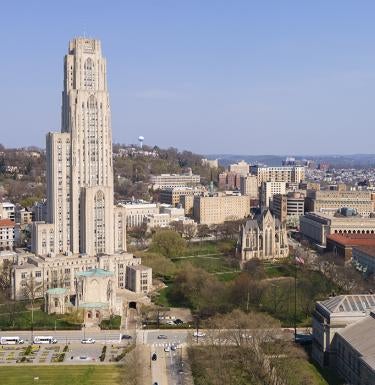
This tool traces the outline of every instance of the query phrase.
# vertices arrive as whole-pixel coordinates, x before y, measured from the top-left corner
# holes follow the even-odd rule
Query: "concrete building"
[[[8,219],[0,219],[0,250],[12,250],[14,246],[15,238],[15,224],[12,220]]]
[[[249,220],[241,227],[239,244],[238,248],[241,258],[242,264],[254,258],[263,260],[285,258],[288,256],[289,250],[286,228],[285,224],[281,223],[279,219],[276,218],[272,215],[270,210],[265,210],[261,215]]]
[[[330,234],[375,234],[375,218],[363,218],[359,216],[345,216],[341,215],[337,216],[333,216],[321,213],[307,213],[302,217],[300,219],[300,231],[303,236],[321,246],[326,248],[326,237]]]
[[[33,221],[41,222],[45,222],[47,219],[47,200],[45,199],[41,201],[35,202],[32,208],[33,217]]]
[[[239,189],[240,187],[240,182],[241,174],[231,171],[226,171],[221,173],[220,172],[218,179],[218,185],[219,189],[230,189],[228,190],[235,189]]]
[[[353,249],[358,247],[367,246],[375,247],[375,234],[356,234],[358,233],[352,234],[337,234],[333,234],[327,235],[326,240],[326,247],[327,251],[333,252],[334,254],[343,258],[346,260],[350,260],[352,257]]]
[[[363,217],[369,217],[374,210],[373,207],[373,202],[371,199],[371,193],[367,191],[358,191],[322,190],[318,191],[314,190],[308,190],[306,200],[306,211],[317,212],[334,215],[339,210],[345,207],[354,209]]]
[[[0,203],[0,219],[9,219],[13,221],[15,221],[15,205],[9,202],[4,202]]]
[[[242,195],[246,195],[250,197],[250,199],[259,199],[259,190],[258,186],[257,177],[253,175],[247,175],[245,176],[241,176],[240,179],[240,191]]]
[[[264,182],[293,182],[298,183],[302,182],[305,178],[305,166],[292,166],[270,167],[260,166],[256,165],[251,167],[251,173],[257,177],[259,187]]]
[[[127,280],[127,288],[132,291],[136,293],[143,293],[147,294],[151,289],[152,276],[152,272],[151,268],[140,265],[135,266],[131,266],[128,268],[126,273],[127,275],[126,282]]]
[[[368,318],[370,314],[375,308],[375,294],[360,294],[356,295],[341,295],[322,301],[317,302],[313,313],[312,326],[313,339],[312,350],[312,358],[322,366],[328,366],[337,370],[343,375],[344,369],[343,363],[339,361],[346,355],[346,360],[351,367],[354,356],[349,359],[350,349],[343,351],[343,342],[341,337],[347,336],[348,331],[355,327]],[[374,346],[370,337],[374,333],[365,334],[359,333],[357,337],[371,341],[371,345]],[[348,382],[351,384],[366,384],[363,382]],[[350,347],[347,344],[346,348]]]
[[[147,215],[144,219],[144,224],[147,226],[148,230],[158,227],[163,228],[170,227],[173,222],[179,222],[183,225],[191,224],[196,225],[194,220],[185,217],[185,212],[184,208],[178,208],[167,205],[160,205],[160,212],[156,214]]]
[[[228,170],[230,172],[231,172],[244,176],[248,175],[250,170],[250,165],[246,162],[242,160],[237,163],[229,165]]]
[[[210,167],[211,168],[218,168],[219,166],[218,159],[211,160],[209,159],[203,158],[202,161],[202,165],[206,165]]]
[[[285,223],[289,226],[298,226],[300,217],[304,215],[304,205],[305,197],[302,193],[296,192],[289,192],[285,195],[279,194],[273,195],[272,207],[272,211],[276,218],[278,218],[281,222]]]
[[[33,220],[33,215],[32,211],[28,211],[28,210],[24,208],[20,208],[22,209],[16,210],[15,217],[15,222],[21,225],[28,224],[32,222]]]
[[[126,224],[128,228],[132,228],[141,226],[144,222],[144,218],[150,215],[159,213],[159,206],[155,203],[148,202],[141,200],[134,200],[121,202],[120,201],[119,205],[125,208],[126,218]]]
[[[189,186],[190,187],[195,186],[200,184],[200,175],[194,175],[191,170],[184,174],[172,174],[150,175],[150,182],[154,190],[162,189],[166,188],[181,187]]]
[[[62,95],[62,122],[61,133],[48,133],[46,142],[47,168],[47,222],[34,222],[32,226],[32,250],[34,254],[20,253],[12,270],[12,298],[18,300],[26,297],[23,289],[27,280],[32,277],[44,287],[42,296],[50,289],[66,289],[69,296],[74,299],[76,308],[84,301],[85,317],[93,310],[100,312],[97,306],[99,298],[105,305],[96,321],[110,313],[116,314],[123,309],[117,298],[127,288],[126,269],[130,266],[141,265],[141,260],[126,252],[126,208],[113,205],[113,175],[111,117],[106,75],[106,60],[102,57],[100,40],[76,38],[69,43],[69,49],[64,62],[64,89]],[[114,302],[109,298],[107,289],[109,280],[112,282]],[[94,276],[99,279],[88,284],[87,279]],[[82,287],[83,292],[76,289]]]
[[[196,222],[209,225],[222,223],[229,220],[238,220],[247,217],[250,213],[250,199],[248,196],[236,195],[228,195],[224,193],[217,193],[215,194],[204,194],[194,197],[193,208],[193,215]]]
[[[352,248],[352,258],[353,262],[356,266],[361,268],[362,271],[367,271],[365,272],[371,274],[375,273],[375,245],[373,241],[371,245],[357,245]]]
[[[264,208],[272,207],[272,204],[273,196],[277,194],[286,194],[286,182],[281,182],[273,181],[271,182],[262,182],[260,190],[260,193],[261,207]]]
[[[198,186],[196,187],[178,187],[161,189],[160,191],[159,198],[160,202],[169,205],[176,206],[181,203],[181,196],[193,196],[200,195],[201,193],[206,191],[206,188],[202,186]]]
[[[345,379],[347,384],[360,385],[370,385],[375,384],[375,345],[372,338],[368,338],[375,335],[375,313],[373,310],[369,315],[362,320],[337,332],[335,336],[336,360],[336,370],[340,376]]]

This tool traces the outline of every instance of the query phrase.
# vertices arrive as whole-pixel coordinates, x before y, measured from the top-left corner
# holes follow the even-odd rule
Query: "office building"
[[[157,204],[141,200],[133,200],[129,201],[120,202],[119,205],[125,208],[126,224],[127,228],[131,228],[138,227],[142,225],[146,216],[159,213],[159,208]]]
[[[194,175],[190,168],[189,172],[182,174],[172,174],[150,175],[150,182],[154,190],[162,189],[166,188],[183,187],[187,186],[192,187],[200,184],[200,175]]]
[[[240,176],[240,191],[242,195],[246,195],[250,197],[250,199],[259,199],[259,190],[256,176],[252,175],[248,175],[244,176]]]
[[[197,186],[195,187],[181,187],[165,188],[160,190],[159,197],[160,202],[164,204],[170,204],[168,205],[176,206],[181,203],[181,197],[186,196],[193,196],[200,195],[201,193],[206,191],[206,188],[202,186]]]
[[[322,190],[318,191],[314,190],[308,190],[306,200],[306,211],[317,212],[333,215],[342,208],[347,207],[355,210],[363,217],[369,217],[374,210],[373,208],[374,202],[371,198],[371,193],[367,191],[351,191],[329,190]]]
[[[358,216],[345,216],[343,215],[333,216],[321,213],[311,213],[309,212],[300,218],[300,233],[306,238],[323,247],[326,247],[326,237],[331,234],[375,234],[375,218],[365,218]]]
[[[272,211],[276,218],[278,218],[281,222],[285,223],[289,226],[298,226],[300,217],[304,215],[304,205],[305,197],[303,193],[297,192],[289,192],[286,194],[277,194],[273,196],[272,207]]]
[[[260,190],[260,193],[261,207],[264,208],[272,207],[272,204],[273,196],[277,194],[286,194],[286,182],[279,182],[273,181],[271,182],[262,182]]]

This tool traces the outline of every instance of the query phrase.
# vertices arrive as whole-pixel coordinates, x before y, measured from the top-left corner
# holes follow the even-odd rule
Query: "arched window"
[[[96,194],[94,200],[94,224],[95,244],[95,248],[96,254],[103,253],[105,252],[105,199],[104,194],[100,189]]]
[[[91,58],[87,58],[87,59],[84,64],[84,84],[83,84],[86,89],[94,89],[95,87],[95,81],[94,64]]]

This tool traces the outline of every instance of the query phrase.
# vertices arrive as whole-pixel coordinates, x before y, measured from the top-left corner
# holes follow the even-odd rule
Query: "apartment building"
[[[305,166],[288,166],[272,167],[268,167],[260,166],[256,165],[251,167],[251,173],[257,177],[259,187],[264,182],[292,182],[299,183],[303,181],[305,177]]]
[[[13,249],[14,245],[15,237],[15,222],[9,219],[0,219],[0,250],[9,250]]]
[[[242,195],[246,195],[250,197],[250,199],[259,199],[259,190],[258,186],[257,177],[253,175],[247,175],[245,176],[241,176],[240,179],[240,191]]]
[[[273,196],[272,208],[274,216],[277,218],[283,223],[293,224],[294,223],[299,223],[299,218],[304,215],[304,205],[305,197],[303,193],[297,192],[289,192],[286,194],[277,194]]]
[[[194,197],[193,208],[193,215],[196,222],[209,225],[222,223],[228,220],[238,220],[247,217],[250,213],[250,198],[239,194],[233,195],[222,193],[218,193],[214,194],[204,194]]]
[[[161,203],[167,204],[175,206],[181,203],[181,197],[186,196],[191,196],[200,195],[201,193],[206,191],[206,188],[202,186],[197,186],[195,187],[181,187],[165,188],[160,190],[159,199]]]
[[[15,205],[9,202],[4,202],[0,203],[0,219],[9,219],[13,221],[15,221]]]
[[[279,194],[286,194],[286,182],[283,182],[274,181],[270,182],[262,182],[260,190],[261,207],[263,208],[272,207],[272,202],[274,195]]]
[[[248,163],[242,160],[242,161],[239,162],[234,164],[229,165],[228,169],[229,171],[240,175],[245,176],[249,174],[250,166]]]

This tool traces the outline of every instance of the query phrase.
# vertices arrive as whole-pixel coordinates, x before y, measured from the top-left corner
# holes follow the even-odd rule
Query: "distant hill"
[[[363,154],[341,155],[333,155],[292,155],[296,160],[308,160],[313,161],[318,164],[321,163],[328,163],[331,167],[342,168],[370,168],[375,167],[375,154]],[[282,161],[291,155],[247,155],[225,154],[209,154],[206,158],[213,159],[219,159],[220,165],[225,166],[243,160],[251,164],[262,164],[270,166],[278,166],[282,164]]]

